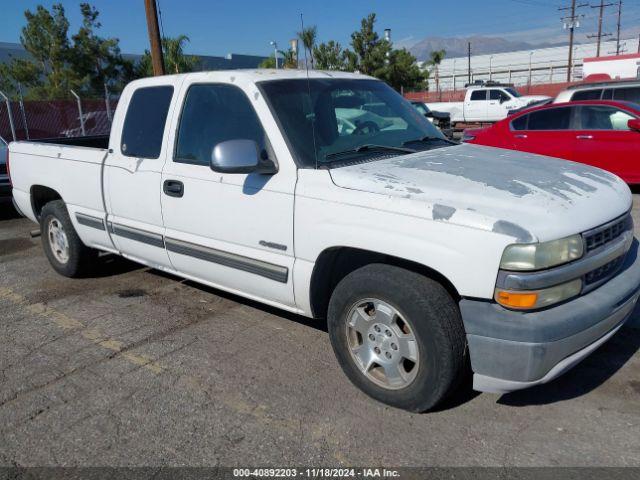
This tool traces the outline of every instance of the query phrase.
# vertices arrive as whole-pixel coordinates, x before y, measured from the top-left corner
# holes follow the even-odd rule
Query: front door
[[[281,305],[294,306],[292,275],[294,259],[293,230],[293,214],[296,171],[289,162],[274,175],[217,173],[210,168],[211,153],[217,144],[228,140],[247,139],[255,141],[261,154],[277,161],[272,145],[256,112],[256,106],[266,111],[267,107],[258,92],[249,91],[250,97],[239,86],[222,83],[185,83],[181,94],[184,104],[176,125],[172,157],[167,161],[162,176],[163,185],[162,204],[168,254],[175,269],[183,275],[234,292]],[[270,132],[276,129],[275,125],[269,125]]]
[[[165,84],[152,85],[125,92],[120,101],[128,105],[126,113],[115,118],[112,131],[122,133],[114,133],[110,141],[110,152],[105,163],[105,185],[108,215],[107,224],[116,248],[124,255],[152,266],[160,268],[170,267],[163,241],[163,225],[160,194],[162,170],[165,158],[164,132],[173,98],[174,86]]]
[[[511,141],[514,149],[527,152],[570,160],[574,159],[575,153],[575,133],[571,129],[574,113],[574,107],[559,107],[538,110],[526,115],[520,116],[511,123]]]

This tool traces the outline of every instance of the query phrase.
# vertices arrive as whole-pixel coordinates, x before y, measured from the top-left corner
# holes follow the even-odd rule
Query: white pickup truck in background
[[[627,185],[614,175],[589,166],[517,152],[450,142],[416,109],[384,83],[363,75],[340,73],[259,70],[197,73],[141,79],[125,87],[114,115],[111,136],[10,143],[9,159],[16,205],[23,214],[40,225],[45,253],[56,272],[75,278],[94,268],[98,252],[117,254],[140,263],[302,315],[327,319],[330,341],[343,371],[362,391],[387,404],[414,411],[431,409],[452,393],[470,367],[475,390],[502,393],[548,382],[567,370],[612,336],[630,316],[639,295],[640,263],[630,215],[631,195]],[[376,104],[376,117],[350,114]],[[297,365],[282,365],[284,375]]]
[[[490,123],[500,121],[508,116],[509,111],[519,109],[533,103],[551,98],[546,96],[521,96],[514,87],[495,84],[484,86],[471,86],[467,88],[464,101],[460,102],[446,102],[426,103],[429,109],[441,112],[448,112],[451,116],[451,123]]]

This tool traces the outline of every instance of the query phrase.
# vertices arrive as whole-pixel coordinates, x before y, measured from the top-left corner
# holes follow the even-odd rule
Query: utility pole
[[[597,52],[596,57],[600,57],[601,47],[601,38],[612,35],[609,33],[602,33],[603,17],[605,8],[614,5],[613,3],[604,3],[604,0],[601,0],[599,5],[592,5],[591,8],[599,8],[598,32],[597,35],[588,35],[587,38],[597,38]]]
[[[580,26],[579,19],[580,15],[576,15],[576,9],[588,6],[588,4],[576,4],[576,0],[571,0],[571,7],[564,7],[557,9],[561,11],[570,11],[570,15],[561,18],[565,29],[569,29],[569,52],[567,70],[567,82],[570,82],[572,77],[573,54],[574,34],[574,30]]]
[[[468,84],[471,84],[471,42],[468,42]]]
[[[620,39],[621,41],[620,35],[621,37],[621,22],[622,4],[623,4],[622,0],[619,0],[618,5],[617,31],[616,50],[616,55],[620,54],[621,46]]]
[[[147,24],[150,43],[150,47],[153,70],[155,76],[165,75],[165,71],[158,20],[155,0],[144,0]]]

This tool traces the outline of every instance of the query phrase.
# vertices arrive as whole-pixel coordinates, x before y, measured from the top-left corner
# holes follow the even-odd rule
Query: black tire
[[[330,299],[327,321],[331,343],[336,356],[344,372],[357,387],[373,398],[391,406],[414,412],[422,412],[433,408],[447,398],[456,388],[464,377],[467,369],[466,352],[466,337],[459,309],[455,301],[441,284],[422,275],[394,266],[382,264],[370,264],[350,273],[338,283]],[[350,352],[347,330],[348,316],[354,306],[365,299],[379,299],[395,308],[409,322],[419,350],[419,357],[413,366],[418,368],[415,378],[406,386],[394,390],[378,385],[363,373]]]
[[[94,265],[98,255],[97,251],[88,247],[80,240],[70,219],[65,205],[62,200],[56,200],[48,203],[43,207],[40,218],[40,223],[42,242],[44,251],[51,265],[57,273],[70,278],[82,277],[88,273]],[[67,240],[68,248],[68,258],[66,262],[59,259],[54,252],[54,248],[50,239],[49,230],[50,223],[56,221],[61,225]]]

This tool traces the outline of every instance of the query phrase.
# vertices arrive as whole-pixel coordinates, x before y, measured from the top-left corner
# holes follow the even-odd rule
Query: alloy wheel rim
[[[61,263],[67,263],[69,259],[69,245],[67,236],[61,223],[57,218],[52,218],[49,223],[48,228],[48,236],[50,248],[57,261]]]
[[[397,390],[409,386],[415,379],[418,373],[420,352],[413,328],[407,319],[399,310],[388,303],[379,299],[368,298],[356,302],[349,311],[346,323],[346,335],[349,351],[356,365],[365,377],[380,387],[391,390]]]

